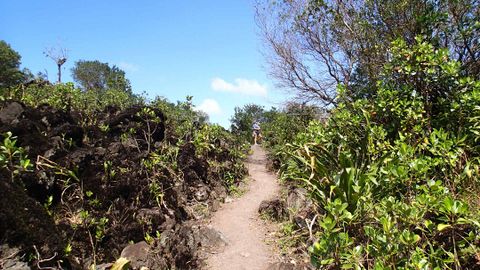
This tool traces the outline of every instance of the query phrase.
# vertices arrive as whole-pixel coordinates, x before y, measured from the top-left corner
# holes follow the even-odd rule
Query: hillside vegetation
[[[418,36],[412,46],[399,39],[391,44],[391,60],[385,65],[372,95],[352,99],[342,85],[338,87],[338,105],[326,114],[313,107],[294,103],[282,110],[257,111],[251,118],[262,119],[262,131],[265,137],[264,145],[270,149],[274,167],[278,169],[284,182],[306,188],[314,207],[304,218],[309,226],[304,226],[293,220],[293,228],[310,246],[311,263],[316,267],[331,269],[477,269],[480,264],[480,180],[480,160],[478,144],[480,140],[480,82],[467,76],[461,76],[461,64],[450,59],[447,50],[436,48]],[[237,111],[248,111],[248,106]],[[240,114],[236,117],[246,118]],[[299,209],[288,209],[294,212]]]
[[[261,1],[257,7],[257,20],[266,43],[270,72],[280,85],[289,88],[298,98],[296,106],[301,112],[293,112],[290,107],[277,111],[263,111],[256,117],[264,120],[262,126],[273,162],[285,183],[296,187],[287,189],[287,205],[299,190],[306,190],[310,199],[301,209],[289,208],[289,220],[284,227],[286,237],[291,239],[287,246],[297,246],[302,253],[307,245],[313,267],[324,269],[478,269],[480,265],[480,183],[479,179],[480,91],[479,2],[467,0],[457,1],[293,1]],[[318,105],[327,110],[323,113],[314,111],[304,104]]]
[[[263,39],[270,75],[295,98],[279,108],[266,109],[256,103],[235,108],[230,131],[208,122],[208,116],[194,110],[191,96],[176,104],[159,97],[149,101],[134,92],[124,71],[105,62],[78,60],[72,72],[76,83],[61,83],[59,63],[58,84],[52,84],[42,76],[20,69],[20,56],[4,41],[0,42],[0,216],[0,265],[16,263],[32,269],[101,269],[111,267],[126,248],[140,243],[150,250],[143,264],[152,269],[197,269],[202,267],[200,250],[211,235],[194,222],[214,210],[228,194],[235,193],[246,172],[243,162],[252,139],[252,124],[259,120],[262,130],[262,145],[269,151],[270,167],[277,172],[285,187],[283,200],[272,200],[273,219],[281,221],[280,250],[289,262],[306,255],[309,269],[480,269],[480,2],[476,0],[330,0],[256,0],[256,22]]]
[[[246,150],[231,133],[220,126],[209,124],[204,114],[194,110],[189,96],[185,102],[171,103],[161,97],[149,102],[127,90],[108,87],[104,89],[79,89],[71,83],[53,85],[40,78],[2,87],[0,102],[0,194],[0,238],[2,242],[0,268],[12,266],[11,255],[21,258],[32,270],[53,267],[60,269],[96,269],[120,258],[124,248],[135,243],[146,242],[151,249],[142,265],[155,269],[198,269],[201,265],[199,250],[206,236],[192,221],[208,215],[229,194],[234,192],[246,173],[243,163]]]

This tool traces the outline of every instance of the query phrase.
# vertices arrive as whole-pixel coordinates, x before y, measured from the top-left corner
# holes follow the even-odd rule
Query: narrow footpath
[[[266,166],[266,157],[265,152],[259,145],[252,146],[253,154],[248,158],[247,165],[250,179],[248,190],[244,195],[230,203],[223,205],[220,210],[215,213],[211,220],[211,226],[222,233],[225,237],[228,243],[223,252],[211,255],[207,262],[207,269],[218,270],[238,270],[242,269],[255,270],[266,270],[272,261],[273,255],[271,249],[265,242],[267,231],[263,221],[259,218],[258,211],[258,207],[263,200],[271,199],[277,194],[280,189],[276,179],[275,175],[267,171]]]

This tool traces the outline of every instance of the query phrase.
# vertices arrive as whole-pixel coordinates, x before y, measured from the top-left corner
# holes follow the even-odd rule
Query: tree
[[[255,104],[246,104],[243,108],[237,107],[234,108],[234,116],[230,119],[231,123],[231,131],[239,136],[240,136],[246,140],[250,139],[252,128],[253,123],[255,120],[259,120],[263,117],[264,109],[263,107]]]
[[[2,40],[0,40],[0,88],[6,88],[12,86],[21,82],[23,78],[23,73],[19,70],[21,57],[16,51],[11,48],[9,44]]]
[[[130,82],[125,76],[125,71],[121,70],[121,69],[114,65],[110,68],[110,69],[109,73],[107,77],[107,88],[110,89],[115,89],[124,91],[128,93],[131,93],[131,87]]]
[[[53,60],[56,64],[58,69],[58,78],[57,82],[61,84],[61,66],[66,63],[66,62],[68,58],[67,51],[65,48],[57,47],[50,47],[52,48],[48,48],[44,51],[44,55],[49,58]]]
[[[272,108],[268,111],[265,111],[263,115],[263,120],[262,131],[265,137],[265,141],[264,145],[276,152],[275,148],[282,148],[287,142],[292,142],[297,135],[302,132],[305,131],[309,124],[313,120],[320,120],[325,116],[322,110],[315,106],[294,102],[288,102],[282,109]]]
[[[383,66],[389,59],[391,42],[399,38],[404,40],[410,45],[415,43],[415,36],[422,35],[425,40],[438,48],[447,47],[452,58],[461,62],[463,74],[478,78],[480,73],[480,48],[478,42],[480,35],[480,12],[478,0],[400,0],[373,0],[284,0],[278,1],[268,0],[257,4],[256,20],[265,40],[267,61],[270,67],[270,74],[278,81],[279,85],[294,90],[300,99],[319,101],[325,105],[336,104],[336,86],[342,83],[351,97],[375,94],[376,82],[379,78]]]
[[[107,63],[103,63],[97,60],[93,61],[84,60],[76,61],[72,71],[72,77],[85,91],[92,90],[102,92],[108,89],[115,89],[124,91],[131,94],[131,88],[129,80],[125,76],[125,72],[116,66],[110,67]]]

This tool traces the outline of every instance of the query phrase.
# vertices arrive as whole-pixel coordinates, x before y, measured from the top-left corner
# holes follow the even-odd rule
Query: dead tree
[[[348,41],[352,34],[347,27],[342,27],[343,32],[333,31],[331,26],[339,23],[332,14],[323,10],[317,11],[316,18],[308,14],[309,0],[294,0],[290,1],[281,1],[274,4],[257,2],[256,21],[265,45],[264,53],[268,62],[270,74],[277,81],[279,86],[285,88],[293,90],[300,101],[315,101],[327,106],[336,105],[336,85],[341,84],[348,85],[356,61],[352,46]],[[341,40],[341,36],[349,36]]]
[[[58,47],[54,47],[48,48],[44,51],[45,56],[51,59],[56,63],[58,70],[58,83],[61,83],[61,66],[66,62],[68,57],[67,53],[67,49],[66,49],[59,46]]]

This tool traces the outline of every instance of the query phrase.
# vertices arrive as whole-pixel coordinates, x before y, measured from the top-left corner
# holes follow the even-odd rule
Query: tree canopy
[[[121,90],[131,94],[131,88],[130,81],[125,76],[125,72],[116,66],[114,64],[111,68],[108,63],[103,63],[97,60],[93,61],[84,60],[75,61],[75,65],[72,69],[72,76],[76,83],[85,91],[92,90],[101,92],[110,89]]]
[[[21,57],[18,52],[12,49],[9,44],[2,40],[0,40],[0,88],[8,87],[16,84],[22,81],[23,75],[19,68],[21,63]]]
[[[250,138],[250,134],[252,130],[251,128],[254,121],[259,120],[263,117],[264,109],[262,106],[254,104],[248,104],[241,107],[234,107],[234,114],[230,120],[231,124],[231,131],[244,139],[248,140]]]
[[[293,0],[273,1],[268,0],[257,5],[257,21],[266,42],[266,53],[271,75],[278,81],[279,85],[294,90],[298,97],[304,100],[320,101],[325,105],[336,104],[337,93],[336,88],[338,84],[344,84],[347,92],[353,97],[360,95],[371,95],[375,93],[376,84],[384,64],[389,60],[391,43],[397,39],[402,39],[409,45],[415,44],[415,39],[418,35],[437,48],[447,48],[451,58],[461,62],[461,74],[479,79],[480,73],[480,50],[478,41],[480,37],[480,9],[478,0],[450,0],[446,1],[434,0],[405,0],[399,1],[387,0],[383,1],[351,0],[344,1],[336,0],[325,1],[319,0]]]

